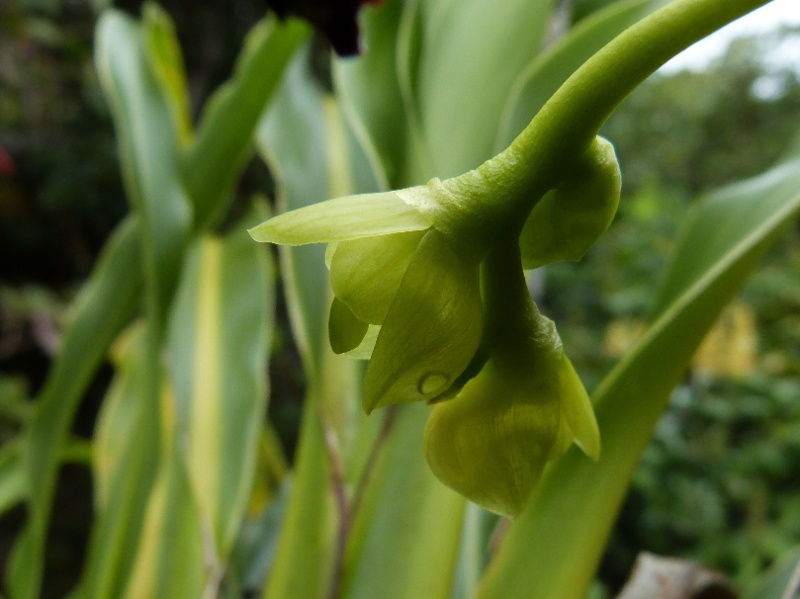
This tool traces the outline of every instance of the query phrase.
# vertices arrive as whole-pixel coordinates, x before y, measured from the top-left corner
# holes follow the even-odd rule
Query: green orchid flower
[[[395,192],[350,196],[325,202],[280,215],[250,230],[255,240],[290,245],[327,242],[331,282],[335,295],[330,311],[329,330],[332,348],[337,352],[353,351],[371,359],[365,375],[362,405],[368,413],[377,407],[403,402],[427,401],[446,391],[466,367],[477,350],[482,334],[482,313],[479,278],[479,258],[432,225],[432,219],[412,203],[430,192],[428,185]]]
[[[565,353],[554,324],[539,313],[528,292],[522,276],[519,249],[514,245],[495,252],[484,266],[485,329],[484,342],[489,358],[475,377],[469,380],[455,395],[434,404],[425,432],[424,449],[430,468],[440,480],[472,501],[494,512],[513,518],[525,508],[548,461],[561,455],[574,441],[590,458],[597,459],[600,451],[599,431],[587,393]]]
[[[288,245],[328,243],[327,259],[334,296],[329,315],[329,335],[333,351],[370,359],[364,380],[363,405],[366,411],[397,403],[430,400],[454,395],[475,372],[466,368],[473,363],[482,338],[483,316],[479,271],[482,263],[497,244],[520,235],[525,264],[537,266],[559,259],[578,259],[609,224],[619,198],[619,173],[612,145],[599,137],[544,183],[536,169],[526,169],[510,149],[464,175],[442,181],[434,178],[425,185],[390,192],[342,197],[280,215],[250,230],[255,240]],[[555,202],[545,193],[555,186]]]

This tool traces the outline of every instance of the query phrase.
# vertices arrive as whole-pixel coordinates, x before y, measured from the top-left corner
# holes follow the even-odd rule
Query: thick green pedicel
[[[524,268],[530,269],[559,261],[581,259],[592,245],[609,226],[617,210],[621,188],[621,174],[612,143],[598,136],[575,164],[568,168],[559,186],[537,203],[527,220],[520,237],[520,244]]]

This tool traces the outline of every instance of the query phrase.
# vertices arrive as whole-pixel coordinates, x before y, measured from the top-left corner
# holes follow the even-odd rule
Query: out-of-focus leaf
[[[417,84],[414,91],[419,109],[423,134],[428,146],[431,163],[427,165],[429,172],[415,175],[424,181],[431,176],[444,178],[458,175],[475,167],[492,156],[501,112],[512,85],[521,71],[542,48],[555,2],[551,0],[510,0],[503,3],[442,1],[427,3],[431,8],[422,15],[422,34]]]
[[[25,464],[22,453],[22,439],[15,439],[0,447],[0,515],[16,504],[26,499],[28,492],[28,481],[24,470]]]
[[[461,531],[464,499],[437,481],[421,458],[422,432],[428,409],[422,404],[400,406],[390,435],[380,454],[362,502],[356,515],[347,549],[341,595],[343,599],[369,599],[377,597],[384,599],[446,599],[450,597]]]
[[[145,49],[151,70],[158,78],[172,109],[175,126],[181,147],[190,141],[192,132],[189,98],[182,56],[174,25],[168,14],[155,3],[148,1],[143,6],[142,16],[145,39]]]
[[[593,464],[573,449],[547,471],[530,507],[513,523],[476,596],[480,599],[496,599],[514,596],[573,599],[583,597],[590,583],[635,468],[675,385],[679,382],[696,348],[723,308],[788,222],[800,212],[800,161],[795,157],[759,177],[720,190],[699,204],[683,230],[671,263],[664,277],[654,321],[636,345],[600,385],[593,397],[604,446],[599,462]]]
[[[210,564],[207,553],[213,541],[209,530],[203,527],[198,505],[173,437],[170,441],[171,447],[165,455],[154,483],[142,525],[141,539],[135,561],[127,567],[132,571],[123,599],[135,599],[155,597],[168,597],[172,599],[192,599],[204,596],[214,596],[221,576],[221,566],[217,563]],[[165,423],[173,428],[175,423]],[[170,396],[167,401],[175,401]]]
[[[123,177],[129,202],[140,220],[144,275],[147,286],[148,308],[157,340],[161,338],[171,300],[176,287],[191,217],[189,204],[180,176],[179,135],[172,100],[151,67],[152,52],[148,57],[145,32],[138,23],[120,11],[110,10],[103,14],[97,26],[96,65],[100,82],[112,110],[121,158]]]
[[[759,583],[747,597],[751,599],[795,599],[800,591],[800,547],[796,547],[781,558],[765,573]]]
[[[221,561],[229,554],[246,509],[253,480],[258,439],[267,399],[266,363],[271,331],[274,294],[270,261],[264,247],[253,243],[240,223],[227,238],[204,237],[191,247],[172,314],[169,340],[170,368],[175,384],[178,424],[188,474],[206,527],[213,532],[214,551]]]
[[[241,529],[230,559],[224,598],[237,599],[250,593],[254,595],[263,585],[268,576],[273,561],[279,535],[291,490],[291,479],[287,476],[283,480],[274,498],[256,518],[247,519]]]
[[[30,518],[27,530],[19,540],[8,576],[16,582],[8,584],[16,590],[9,592],[11,597],[38,597],[43,565],[44,542],[52,503],[60,451],[66,439],[72,419],[82,396],[113,338],[132,317],[138,304],[142,281],[138,224],[130,217],[120,225],[107,243],[89,280],[75,302],[72,321],[63,339],[61,348],[37,402],[27,433],[25,452],[25,470],[30,480]]]
[[[118,343],[116,350],[117,373],[102,407],[95,437],[95,481],[97,514],[92,532],[84,577],[81,586],[81,596],[94,599],[116,599],[123,596],[135,563],[144,521],[162,454],[162,410],[172,398],[161,396],[167,391],[162,383],[154,394],[152,376],[161,374],[152,372],[150,325],[142,323],[128,330]]]
[[[504,106],[494,147],[495,153],[505,149],[525,127],[546,102],[571,74],[599,49],[626,28],[663,5],[667,0],[621,0],[613,3],[594,13],[533,59],[514,81]]]
[[[481,577],[488,561],[492,533],[500,517],[471,503],[467,502],[465,508],[458,557],[451,595],[450,599],[472,599],[479,585]]]
[[[281,445],[281,441],[272,423],[268,422],[261,427],[260,437],[256,457],[256,476],[248,504],[247,513],[251,517],[263,511],[273,500],[283,487],[284,480],[289,472],[289,467]]]
[[[225,207],[233,185],[253,149],[253,133],[259,118],[278,87],[285,67],[299,45],[308,35],[308,28],[299,21],[292,19],[280,23],[271,15],[254,28],[248,36],[243,53],[237,64],[233,78],[218,90],[208,102],[194,140],[188,150],[183,163],[186,186],[194,205],[195,228],[202,229],[213,223]]]
[[[147,342],[141,325],[127,332],[114,347],[118,371],[99,416],[95,441],[95,475],[96,505],[100,516],[98,526],[104,535],[95,534],[88,566],[88,574],[81,589],[83,597],[107,596],[135,599],[141,597],[199,597],[203,590],[206,568],[202,533],[207,533],[210,542],[211,531],[202,527],[196,502],[176,445],[175,398],[168,388],[153,402],[147,395],[148,384],[142,384],[141,371],[150,365],[146,357]],[[140,447],[139,443],[160,442],[162,450]],[[125,534],[126,509],[130,511],[132,529]],[[137,463],[137,453],[150,454],[146,463]],[[148,426],[162,426],[161,431],[141,431],[146,422]],[[161,420],[142,413],[146,410],[154,410],[162,416]],[[143,475],[142,487],[136,488],[136,479]],[[114,552],[123,563],[114,562]]]
[[[364,43],[364,54],[357,59],[339,59],[334,62],[334,72],[337,92],[347,117],[363,143],[373,156],[374,165],[380,168],[382,183],[397,187],[404,187],[402,175],[406,155],[409,131],[403,104],[403,98],[396,74],[396,60],[397,30],[404,7],[402,0],[387,0],[376,6],[366,6],[361,15]]]
[[[336,370],[331,370],[332,353],[327,344],[326,325],[330,295],[322,245],[281,249],[281,262],[292,326],[304,365],[307,389],[292,489],[264,595],[268,599],[291,597],[319,599],[327,596],[334,558],[337,515],[332,488],[325,429],[348,421],[354,405],[348,386],[353,377],[353,365],[338,357]],[[326,106],[323,92],[309,76],[308,50],[304,50],[295,57],[273,102],[259,126],[258,142],[278,180],[280,210],[291,210],[338,195],[351,193],[346,148],[343,144],[341,116]]]
[[[23,425],[29,421],[32,411],[32,406],[28,396],[27,383],[23,378],[0,376],[0,418],[16,425]]]
[[[290,597],[302,597],[310,599],[327,597],[331,577],[337,521],[333,494],[330,487],[331,474],[327,456],[319,399],[312,388],[307,395],[304,409],[291,496],[282,521],[273,564],[270,569],[263,597],[267,599],[282,599]]]

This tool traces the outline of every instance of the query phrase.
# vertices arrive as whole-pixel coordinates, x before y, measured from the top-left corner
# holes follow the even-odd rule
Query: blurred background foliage
[[[638,550],[697,558],[746,585],[752,576],[800,540],[800,347],[800,236],[794,227],[773,250],[732,307],[728,309],[676,393],[639,470],[600,574],[610,588],[625,580]],[[37,392],[57,344],[66,306],[94,262],[98,249],[125,211],[112,128],[92,67],[93,28],[101,0],[6,0],[0,4],[0,443],[9,440],[27,416],[27,398]],[[546,312],[555,320],[576,366],[591,389],[642,332],[657,278],[691,201],[703,191],[762,172],[793,143],[800,100],[800,72],[769,61],[785,42],[800,39],[799,29],[784,29],[773,35],[739,39],[706,70],[659,73],[625,102],[603,132],[616,146],[624,174],[623,199],[617,221],[582,263],[553,265],[530,281]],[[262,0],[172,0],[162,3],[175,20],[185,54],[193,104],[200,107],[211,90],[228,76],[244,35],[267,8]],[[88,470],[78,463],[60,478],[57,508],[75,517],[58,519],[51,534],[47,596],[62,596],[78,569],[92,512]],[[271,416],[289,456],[292,452],[300,410],[303,376],[283,317],[273,361]],[[268,190],[271,181],[264,167],[253,164],[242,181],[240,194]],[[18,508],[0,518],[0,564],[23,515]],[[97,405],[89,394],[73,432],[85,438],[91,437]],[[108,382],[107,372],[96,380],[94,397],[100,398]],[[116,4],[138,14],[140,1],[126,0]]]

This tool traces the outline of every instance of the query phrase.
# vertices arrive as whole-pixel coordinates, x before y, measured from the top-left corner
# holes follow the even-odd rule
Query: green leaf
[[[260,588],[267,577],[273,562],[278,536],[285,514],[291,486],[289,479],[284,478],[274,498],[258,515],[248,518],[241,529],[228,567],[226,588],[229,592],[221,597],[225,599],[237,599],[246,595],[248,590]]]
[[[297,209],[275,217],[251,229],[250,233],[256,241],[290,245],[334,242],[392,233],[423,230],[430,227],[430,221],[392,192],[385,192],[341,197]]]
[[[380,453],[354,521],[346,553],[341,592],[342,599],[447,599],[450,595],[455,568],[465,502],[463,498],[440,484],[433,476],[421,458],[422,429],[429,410],[422,404],[397,406],[390,435]]]
[[[98,519],[93,536],[86,577],[81,589],[85,597],[196,597],[201,595],[206,571],[201,519],[176,442],[173,393],[165,386],[162,397],[148,398],[148,384],[141,372],[150,366],[146,356],[148,342],[141,324],[125,333],[115,347],[118,371],[99,415],[95,437],[95,488]],[[159,422],[145,411],[159,411],[166,416]],[[144,454],[148,460],[141,464],[137,454]]]
[[[145,597],[168,597],[172,599],[192,599],[215,593],[221,574],[221,566],[217,563],[209,563],[208,550],[213,543],[203,526],[199,508],[173,436],[171,440],[171,450],[166,453],[154,482],[147,507],[141,526],[141,538],[135,560],[126,566],[131,572],[123,599],[137,599]]]
[[[542,48],[555,3],[551,0],[512,0],[500,3],[480,2],[463,3],[450,1],[429,2],[422,16],[422,37],[415,96],[432,163],[426,165],[428,172],[417,174],[423,181],[434,175],[443,179],[458,175],[475,167],[492,156],[501,114],[512,85],[521,71]]]
[[[574,599],[583,597],[591,581],[634,470],[675,385],[681,380],[692,355],[723,307],[736,292],[781,231],[800,211],[800,162],[795,158],[756,178],[722,189],[701,202],[687,222],[664,280],[655,320],[634,348],[603,381],[593,396],[604,445],[599,463],[591,463],[573,449],[547,471],[532,504],[511,527],[476,596],[480,599],[497,599],[511,596]]]
[[[65,334],[61,348],[37,402],[28,430],[25,452],[26,469],[30,487],[30,518],[28,531],[17,549],[18,559],[15,563],[21,570],[15,575],[20,582],[14,597],[37,597],[42,574],[44,545],[52,503],[60,451],[68,436],[70,424],[84,392],[101,362],[112,340],[133,315],[138,305],[141,286],[141,260],[138,225],[134,219],[128,218],[115,231],[107,243],[89,280],[74,303],[72,321]]]
[[[18,438],[4,444],[0,449],[0,514],[4,513],[16,504],[25,500],[28,496],[28,480],[24,469],[25,465],[22,449],[22,439]]]
[[[597,51],[622,31],[664,4],[666,0],[622,0],[616,1],[582,21],[531,61],[519,74],[510,89],[504,106],[494,147],[495,153],[505,149],[525,127],[544,104],[572,73]]]
[[[769,568],[755,587],[753,592],[746,595],[752,599],[785,599],[797,595],[798,581],[798,573],[800,573],[800,547],[796,547],[786,553],[774,564]]]
[[[482,314],[478,268],[457,256],[440,233],[433,228],[425,234],[411,260],[383,324],[365,376],[363,405],[367,414],[378,407],[400,402],[428,400],[445,391],[464,370],[478,348],[482,329]]]
[[[172,314],[168,348],[177,401],[177,415],[187,471],[206,526],[213,534],[215,552],[222,562],[230,552],[247,505],[253,480],[258,437],[267,400],[266,362],[271,333],[274,295],[270,262],[264,248],[253,243],[240,224],[229,237],[202,237],[191,247]]]
[[[404,187],[402,175],[408,135],[407,119],[404,112],[403,99],[396,74],[396,61],[397,29],[405,5],[402,0],[387,0],[376,6],[365,6],[360,14],[364,52],[357,60],[340,58],[334,61],[335,90],[348,119],[381,175],[382,186]]]
[[[235,181],[253,150],[253,135],[261,114],[272,98],[281,80],[285,68],[298,47],[308,35],[308,28],[298,20],[290,19],[280,24],[275,17],[269,17],[257,25],[248,35],[243,53],[237,63],[232,79],[216,91],[206,106],[195,137],[183,161],[185,183],[194,206],[195,228],[202,230],[215,222],[222,214],[229,201]]]
[[[295,470],[292,480],[292,493],[283,521],[274,560],[263,595],[264,599],[282,599],[290,597],[302,597],[310,599],[322,599],[328,596],[328,588],[332,573],[331,565],[334,559],[336,527],[336,511],[333,494],[329,483],[331,474],[327,457],[320,412],[320,397],[313,395],[313,391],[306,396]]]
[[[155,325],[156,338],[160,338],[177,282],[191,218],[189,203],[180,178],[179,134],[170,93],[164,89],[149,60],[144,31],[140,25],[122,12],[111,10],[103,14],[97,25],[96,67],[103,91],[110,105],[118,139],[124,180],[129,202],[140,220],[144,273],[148,294],[148,309]]]
[[[182,55],[174,25],[167,12],[153,2],[148,1],[143,5],[142,18],[142,25],[145,38],[145,50],[153,73],[157,76],[169,102],[181,147],[190,141],[192,133],[191,115],[187,85]]]
[[[156,475],[163,455],[161,420],[165,390],[162,386],[153,394],[153,376],[160,376],[159,372],[152,373],[150,325],[142,323],[128,330],[116,348],[118,369],[99,416],[95,438],[95,468],[97,513],[92,533],[81,591],[86,598],[107,599],[122,597],[138,552],[142,528]]]
[[[336,547],[337,513],[333,494],[328,442],[335,438],[340,458],[348,456],[356,424],[353,391],[355,362],[332,355],[326,337],[330,293],[323,247],[281,247],[280,256],[291,322],[303,361],[307,382],[306,398],[290,498],[282,525],[275,556],[264,593],[265,598],[283,599],[289,597],[320,599],[328,596]],[[349,138],[338,108],[329,101],[310,75],[308,49],[298,54],[289,68],[282,85],[258,130],[258,142],[278,180],[279,206],[285,210],[295,209],[331,196],[375,189],[369,177],[354,177],[366,157],[355,150],[348,151]],[[370,186],[365,189],[353,189],[354,184]]]
[[[474,504],[467,502],[465,509],[457,563],[452,592],[450,599],[472,599],[477,589],[484,570],[489,560],[493,532],[498,523],[499,519],[497,515],[482,509]]]

